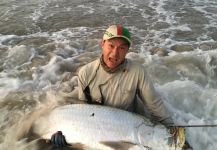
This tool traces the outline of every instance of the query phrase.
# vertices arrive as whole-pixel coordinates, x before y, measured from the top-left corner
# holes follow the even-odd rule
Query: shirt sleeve
[[[86,81],[86,74],[84,70],[84,69],[81,68],[78,73],[78,99],[83,101],[87,101],[84,93],[84,90],[86,86],[87,85],[85,81]]]
[[[151,80],[147,74],[144,70],[140,70],[138,86],[138,94],[143,103],[147,106],[148,111],[150,112],[151,118],[152,120],[156,122],[156,121],[161,123],[168,127],[172,125],[174,125],[174,123],[162,100],[160,95],[159,94],[155,89]]]

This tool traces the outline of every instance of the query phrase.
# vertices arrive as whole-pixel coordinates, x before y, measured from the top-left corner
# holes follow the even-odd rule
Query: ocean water
[[[111,24],[123,24],[132,32],[133,44],[127,57],[144,65],[155,83],[157,90],[161,93],[165,103],[176,123],[182,125],[217,125],[217,28],[217,0],[211,0],[119,0],[27,0],[1,0],[0,3],[0,150],[8,149],[12,150],[37,149],[37,146],[29,146],[28,135],[24,137],[26,131],[37,116],[30,114],[41,108],[48,108],[68,103],[72,103],[74,97],[76,97],[77,77],[77,72],[81,66],[97,58],[100,54],[101,50],[99,44],[104,30]],[[192,127],[186,129],[188,140],[195,150],[212,150],[217,149],[217,127]],[[163,49],[169,54],[166,56],[161,56]],[[161,50],[154,54],[153,51]]]

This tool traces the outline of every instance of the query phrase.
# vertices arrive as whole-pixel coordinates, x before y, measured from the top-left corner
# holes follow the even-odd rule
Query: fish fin
[[[112,148],[116,150],[127,150],[136,145],[137,145],[137,144],[126,141],[101,141],[100,143],[107,146]]]

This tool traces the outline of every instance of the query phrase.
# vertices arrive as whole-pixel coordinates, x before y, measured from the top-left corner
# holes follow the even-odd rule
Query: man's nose
[[[118,54],[118,47],[114,47],[112,51],[112,54],[115,56],[119,55]]]

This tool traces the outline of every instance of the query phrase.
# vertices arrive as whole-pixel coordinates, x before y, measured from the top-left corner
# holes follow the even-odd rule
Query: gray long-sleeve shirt
[[[98,59],[82,67],[79,72],[78,76],[79,92],[78,96],[80,100],[87,100],[84,93],[84,89],[89,86],[91,96],[93,101],[100,102],[103,100],[105,105],[122,109],[129,111],[136,111],[138,104],[145,106],[141,108],[147,109],[150,115],[150,118],[156,121],[160,122],[166,126],[173,125],[173,122],[163,103],[160,96],[156,91],[151,80],[146,73],[144,68],[142,65],[134,63],[127,59],[125,61],[126,65],[121,69],[113,73],[109,73],[105,71],[101,64],[99,59]],[[142,101],[139,103],[138,101]]]

